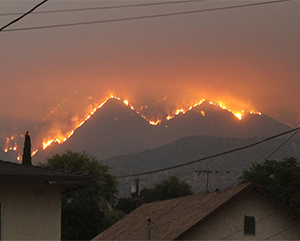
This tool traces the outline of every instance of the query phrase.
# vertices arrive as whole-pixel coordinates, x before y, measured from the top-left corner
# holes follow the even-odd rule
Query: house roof
[[[150,217],[153,230],[151,233],[151,239],[156,240],[173,240],[178,239],[193,228],[200,224],[216,212],[224,207],[242,195],[248,193],[249,191],[256,190],[267,198],[281,208],[293,218],[300,222],[300,218],[298,215],[281,203],[272,195],[258,184],[253,182],[236,186],[230,188],[224,189],[209,193],[192,195],[168,200],[144,204],[129,214],[109,228],[94,238],[94,240],[143,240],[147,239],[147,230],[146,232],[147,221]]]
[[[63,170],[31,165],[24,165],[16,163],[7,162],[0,160],[0,183],[23,183],[46,184],[46,183],[51,184],[61,185],[63,193],[86,186],[90,185],[94,185],[96,183],[97,177],[85,174],[79,173]]]

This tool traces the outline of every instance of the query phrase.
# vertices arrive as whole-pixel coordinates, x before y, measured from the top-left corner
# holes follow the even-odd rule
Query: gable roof
[[[38,166],[29,165],[24,165],[16,163],[7,162],[0,160],[0,183],[26,183],[43,184],[47,183],[50,184],[61,185],[62,189],[62,193],[90,185],[94,185],[96,183],[97,177],[85,174],[72,172],[64,170],[50,168]]]
[[[193,228],[230,203],[242,195],[247,193],[252,190],[256,190],[285,211],[293,218],[300,222],[300,218],[298,215],[281,203],[272,195],[255,182],[244,184],[210,193],[198,194],[162,201],[144,204],[129,214],[112,226],[94,238],[94,240],[143,240],[147,239],[146,227],[148,218],[151,218],[151,225],[155,231],[151,231],[151,239],[156,240],[173,240],[178,239]]]

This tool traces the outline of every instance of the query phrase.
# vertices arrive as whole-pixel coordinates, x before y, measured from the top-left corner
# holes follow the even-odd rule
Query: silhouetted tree
[[[155,184],[153,188],[148,189],[146,188],[142,190],[140,196],[143,203],[147,203],[150,202],[163,200],[170,199],[193,194],[192,188],[191,185],[185,182],[180,180],[177,176],[171,176],[166,180],[164,180],[157,184]]]
[[[134,195],[131,195],[131,197],[123,197],[119,198],[119,199],[115,208],[121,211],[122,213],[127,214],[134,210],[136,207],[136,203]]]
[[[193,194],[191,185],[185,182],[180,180],[177,176],[171,176],[166,180],[164,180],[157,184],[156,184],[151,188],[145,188],[141,190],[140,195],[140,199],[139,204],[147,203],[157,201],[175,198],[189,195]],[[132,194],[131,198],[129,197],[124,197],[120,198],[116,206],[118,209],[124,213],[128,213],[136,208],[135,198],[136,194]]]
[[[122,214],[117,210],[112,207],[117,201],[117,181],[109,172],[109,168],[107,165],[103,165],[94,157],[88,156],[86,152],[78,153],[70,151],[67,151],[60,155],[56,154],[49,158],[47,158],[48,162],[45,166],[49,167],[94,175],[99,177],[99,181],[97,185],[84,188],[64,194],[62,198],[62,239],[71,240],[90,240],[103,231],[122,217]]]
[[[300,214],[300,165],[297,159],[290,157],[291,158],[286,158],[282,161],[278,162],[274,160],[267,160],[261,163],[253,163],[249,170],[244,170],[240,178],[240,183],[245,183],[249,182],[254,181],[258,183],[264,187],[276,196],[280,200],[288,206],[295,211]]]
[[[30,135],[28,131],[27,131],[25,135],[25,138],[23,151],[22,160],[22,164],[32,164],[31,161],[31,144]]]

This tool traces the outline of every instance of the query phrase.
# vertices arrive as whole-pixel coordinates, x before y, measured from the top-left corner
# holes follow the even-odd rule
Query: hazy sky
[[[167,98],[168,102],[177,106],[195,103],[204,98],[223,103],[231,109],[246,109],[259,111],[285,123],[298,127],[300,123],[299,95],[300,83],[300,0],[241,8],[194,13],[163,17],[99,23],[65,27],[25,30],[27,28],[70,23],[79,23],[191,11],[267,1],[254,1],[206,0],[173,4],[104,9],[95,9],[101,7],[151,3],[156,1],[98,0],[50,0],[25,18],[0,32],[0,76],[1,80],[0,97],[1,102],[0,113],[2,122],[9,120],[8,128],[22,120],[24,124],[33,121],[53,120],[60,117],[51,114],[51,110],[65,109],[60,114],[66,118],[76,118],[81,113],[101,102],[107,96],[112,93],[130,101],[137,108],[142,105],[152,105]],[[3,15],[9,13],[24,13],[42,1],[18,0],[0,0],[0,28],[20,15]],[[37,13],[43,11],[69,9],[96,8],[92,10],[65,12]]]

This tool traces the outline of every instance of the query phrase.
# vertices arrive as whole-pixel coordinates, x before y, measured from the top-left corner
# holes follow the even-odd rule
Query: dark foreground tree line
[[[109,166],[100,164],[96,158],[88,155],[86,152],[78,153],[70,151],[67,151],[60,155],[57,154],[47,159],[45,166],[53,168],[85,173],[99,177],[99,182],[94,186],[84,188],[64,194],[62,198],[62,223],[61,238],[67,240],[90,240],[122,217],[120,212],[119,212],[112,207],[117,203],[117,181],[109,172]]]
[[[117,179],[110,174],[108,165],[103,165],[94,157],[90,156],[85,152],[78,153],[70,151],[67,151],[60,155],[56,154],[48,158],[47,162],[44,166],[53,168],[85,173],[99,177],[97,185],[80,189],[72,192],[66,193],[62,198],[62,229],[61,238],[65,240],[90,240],[113,224],[125,215],[136,208],[135,199],[125,197],[117,199]],[[187,195],[192,194],[192,188],[189,184],[182,182],[176,176],[171,176],[168,180],[164,180],[160,184],[156,184],[153,188],[141,190],[140,197],[140,204],[148,202],[167,199]]]
[[[117,180],[109,172],[109,166],[101,164],[95,157],[90,156],[85,152],[78,153],[70,151],[66,151],[60,155],[56,154],[48,158],[45,166],[53,168],[85,173],[97,176],[100,181],[94,186],[81,189],[64,194],[62,200],[62,229],[61,238],[67,240],[90,240],[113,224],[125,215],[134,210],[137,206],[136,193],[133,193],[131,197],[125,197],[117,198]],[[279,162],[267,160],[261,163],[252,163],[250,170],[244,170],[238,182],[243,183],[254,181],[260,184],[272,193],[284,203],[292,209],[300,214],[300,168],[299,161],[292,157]],[[148,188],[142,189],[138,196],[138,205],[145,203],[179,197],[192,194],[192,187],[187,183],[175,176],[171,176],[165,180]]]
[[[300,214],[300,164],[298,160],[292,157],[286,158],[283,161],[267,160],[261,163],[252,163],[252,164],[249,170],[244,170],[240,178],[240,183],[245,183],[253,181],[257,182],[269,191],[285,204],[299,214]]]

